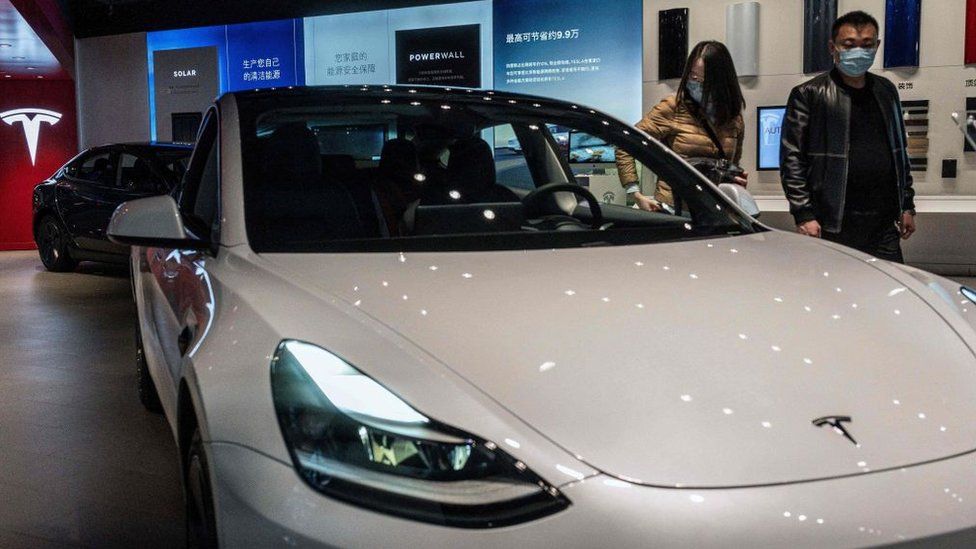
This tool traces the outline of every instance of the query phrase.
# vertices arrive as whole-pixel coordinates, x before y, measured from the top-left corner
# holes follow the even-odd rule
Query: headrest
[[[448,170],[449,185],[456,186],[459,190],[478,191],[487,189],[495,184],[496,174],[494,159],[491,146],[479,137],[473,136],[457,140],[450,148],[450,154],[448,164]]]
[[[322,169],[324,173],[332,174],[338,176],[348,176],[355,173],[356,169],[355,161],[352,155],[338,154],[327,154],[321,156],[322,160]]]
[[[147,174],[151,172],[148,162],[141,158],[137,158],[133,164],[129,169],[129,173]]]
[[[379,171],[383,176],[393,178],[411,178],[420,171],[416,147],[412,142],[404,138],[396,138],[388,141],[383,145],[379,166]]]
[[[290,123],[275,129],[266,144],[264,151],[264,165],[269,177],[276,181],[287,181],[302,182],[306,180],[317,181],[321,178],[322,168],[318,142],[314,133],[302,123]]]

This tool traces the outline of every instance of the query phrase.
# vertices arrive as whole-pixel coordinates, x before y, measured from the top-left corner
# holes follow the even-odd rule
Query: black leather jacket
[[[839,232],[842,226],[848,171],[849,130],[851,110],[850,95],[834,80],[838,77],[826,72],[796,87],[791,92],[782,128],[780,157],[781,165],[781,181],[790,205],[790,211],[798,224],[815,219],[821,224],[822,229],[831,232]],[[914,210],[914,188],[908,157],[904,119],[897,91],[894,85],[885,78],[868,73],[872,89],[887,123],[887,133],[895,165],[900,211]]]

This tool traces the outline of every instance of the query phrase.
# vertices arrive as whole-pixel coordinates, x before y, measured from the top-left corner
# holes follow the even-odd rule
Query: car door
[[[63,220],[78,246],[85,249],[104,252],[124,253],[124,247],[108,242],[105,236],[105,230],[115,206],[122,202],[117,186],[118,174],[118,152],[107,147],[93,150],[67,167],[56,187],[56,199]]]
[[[153,327],[154,363],[171,382],[163,392],[174,394],[180,378],[183,358],[192,352],[212,320],[213,296],[206,264],[215,260],[214,253],[165,248],[148,248],[139,252],[143,296],[146,312],[143,320]],[[218,204],[219,166],[219,140],[217,134],[218,119],[215,110],[211,110],[203,123],[198,143],[179,188],[174,192],[189,236],[208,241],[217,241],[219,228]],[[161,379],[155,372],[154,379]]]

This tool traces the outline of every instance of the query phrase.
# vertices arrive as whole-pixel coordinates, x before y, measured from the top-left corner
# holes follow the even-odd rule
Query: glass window
[[[246,227],[251,245],[257,251],[383,251],[521,249],[647,243],[748,233],[758,230],[749,218],[728,207],[724,197],[657,144],[645,142],[625,125],[593,113],[571,112],[538,104],[515,107],[469,95],[465,100],[423,99],[406,94],[340,102],[313,94],[262,99],[243,95],[240,101]],[[681,207],[650,212],[629,206],[614,163],[617,148],[636,158],[637,177],[646,194],[651,194],[658,178],[668,182]],[[588,148],[587,168],[571,162],[573,147]],[[369,138],[355,136],[351,128],[376,128]]]
[[[532,190],[536,187],[526,161],[521,144],[510,123],[495,127],[493,132],[494,140],[494,154],[496,178],[497,183],[516,189]]]
[[[180,197],[180,204],[186,226],[196,237],[203,239],[216,239],[219,226],[218,204],[219,198],[219,144],[217,128],[218,121],[215,111],[211,111],[204,120],[203,128],[184,177]]]
[[[156,153],[158,163],[162,170],[163,176],[167,181],[166,193],[179,182],[185,174],[192,150],[179,151],[162,151]]]
[[[97,152],[83,159],[75,171],[74,177],[85,180],[89,182],[101,185],[114,187],[116,182],[115,154],[111,152]]]
[[[152,170],[149,161],[129,153],[120,153],[120,167],[119,188],[124,191],[149,194],[156,193],[164,193],[168,190],[166,186]]]

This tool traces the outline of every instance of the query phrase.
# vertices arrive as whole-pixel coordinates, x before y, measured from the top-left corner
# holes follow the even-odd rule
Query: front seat
[[[446,188],[441,191],[448,195],[440,197],[442,203],[466,203],[519,202],[518,196],[508,188],[496,183],[496,168],[491,146],[477,135],[461,139],[451,145],[447,171],[448,183]]]
[[[390,235],[398,235],[401,231],[400,223],[404,214],[417,200],[422,193],[426,177],[421,171],[416,147],[410,140],[403,138],[395,138],[386,142],[383,147],[377,172],[377,178],[374,184],[374,189]]]
[[[364,232],[360,223],[354,203],[346,191],[335,184],[327,184],[322,175],[322,162],[316,137],[303,123],[290,123],[277,128],[268,139],[263,151],[263,181],[256,193],[258,200],[251,204],[259,222],[261,237],[276,242],[293,240],[312,241],[362,237]]]

